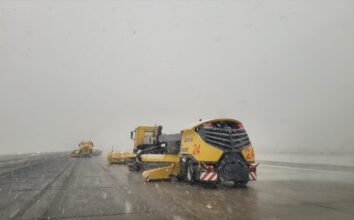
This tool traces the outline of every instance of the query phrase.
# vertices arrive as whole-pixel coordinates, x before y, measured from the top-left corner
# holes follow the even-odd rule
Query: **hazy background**
[[[354,2],[350,1],[233,1],[186,2],[158,1],[89,1],[43,1],[37,2],[23,1],[0,1],[0,154],[45,151],[72,150],[83,139],[90,139],[102,149],[130,149],[132,145],[128,133],[139,124],[163,124],[165,132],[178,132],[186,125],[200,119],[226,116],[240,119],[244,123],[257,152],[312,152],[354,154],[354,12]]]

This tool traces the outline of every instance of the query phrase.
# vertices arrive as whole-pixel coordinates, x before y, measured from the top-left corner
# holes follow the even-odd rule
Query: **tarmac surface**
[[[249,183],[247,188],[236,188],[230,184],[224,184],[215,189],[208,188],[200,185],[190,185],[184,182],[145,182],[139,173],[130,173],[125,165],[107,165],[105,158],[100,157],[86,158],[69,158],[67,154],[61,153],[54,154],[41,154],[19,158],[0,159],[0,219],[173,219],[177,220],[186,219],[334,219],[354,219],[354,172],[352,167],[311,165],[265,161],[258,166],[258,180]]]

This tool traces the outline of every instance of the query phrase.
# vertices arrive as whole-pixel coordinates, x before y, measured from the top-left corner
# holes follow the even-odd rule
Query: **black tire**
[[[181,181],[185,181],[186,179],[186,158],[181,158],[180,163],[180,174],[176,177]]]
[[[185,176],[186,181],[190,183],[190,184],[194,184],[195,182],[195,171],[193,163],[191,160],[189,160],[186,165],[186,178]]]

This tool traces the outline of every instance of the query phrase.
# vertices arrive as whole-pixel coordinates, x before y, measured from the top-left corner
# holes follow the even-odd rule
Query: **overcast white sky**
[[[354,1],[200,1],[187,2],[159,1],[38,1],[0,1],[0,154],[24,152],[71,150],[83,139],[92,139],[101,149],[130,149],[132,145],[128,133],[139,124],[163,124],[165,132],[178,132],[186,125],[200,119],[225,116],[241,119],[244,123],[257,152],[273,150],[292,152],[313,152],[318,149],[322,152],[353,153],[354,143]]]

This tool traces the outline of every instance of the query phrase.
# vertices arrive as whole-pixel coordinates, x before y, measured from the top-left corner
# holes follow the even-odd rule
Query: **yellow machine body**
[[[220,171],[218,165],[221,160],[229,164],[230,170],[235,170],[232,160],[236,161],[238,158],[244,161],[239,173],[236,171],[232,171],[236,173],[228,179],[233,181],[238,184],[246,184],[250,180],[255,180],[256,176],[256,170],[254,150],[252,145],[249,141],[243,143],[242,148],[232,152],[228,152],[225,148],[206,142],[198,131],[201,126],[223,122],[233,124],[235,130],[240,129],[244,132],[242,123],[238,120],[227,118],[218,118],[218,119],[199,121],[199,122],[187,127],[181,131],[181,144],[179,154],[173,155],[158,155],[148,154],[140,156],[143,163],[161,163],[161,167],[157,167],[150,169],[144,171],[142,175],[146,181],[162,179],[167,179],[173,176],[185,175],[182,170],[186,170],[186,161],[193,161],[194,166],[193,168],[197,174],[195,173],[197,181],[214,181],[218,180],[219,176],[226,176],[225,171]],[[242,175],[242,181],[239,180],[237,175]],[[248,173],[252,174],[252,179],[248,177]],[[215,178],[203,179],[204,178],[212,177],[214,174]],[[248,139],[247,133],[243,134]],[[211,174],[206,175],[207,171]],[[211,168],[213,170],[207,170]]]
[[[222,156],[223,152],[222,150],[203,141],[202,139],[196,131],[192,129],[188,128],[183,130],[182,131],[181,145],[180,154],[183,155],[190,155],[196,159],[194,160],[201,161],[208,161],[217,162],[221,156]]]
[[[189,126],[182,130],[181,146],[180,153],[182,155],[189,155],[193,157],[196,161],[203,162],[217,162],[224,153],[224,151],[216,146],[206,143],[197,132],[196,129],[199,126],[203,124],[216,122],[217,121],[232,121],[236,123],[242,123],[239,121],[234,119],[226,118],[218,118],[220,119],[207,120],[201,121],[195,124]],[[253,148],[252,144],[250,144],[242,150],[242,154],[245,159],[249,162],[255,162],[255,157]]]
[[[131,139],[135,140],[134,141],[134,149],[138,146],[144,144],[144,139],[147,138],[154,137],[156,134],[156,126],[139,126],[133,131],[132,131],[131,135]]]

